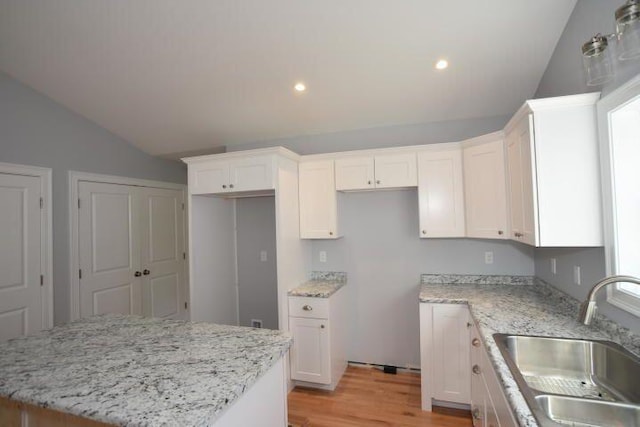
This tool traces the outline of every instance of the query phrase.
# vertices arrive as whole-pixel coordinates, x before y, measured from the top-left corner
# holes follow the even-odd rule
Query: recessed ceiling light
[[[299,92],[304,92],[306,89],[306,87],[304,83],[303,83],[300,82],[295,84],[294,89]]]
[[[439,70],[443,70],[447,68],[449,64],[448,65],[448,61],[444,59],[441,59],[437,61],[435,65],[435,68]]]

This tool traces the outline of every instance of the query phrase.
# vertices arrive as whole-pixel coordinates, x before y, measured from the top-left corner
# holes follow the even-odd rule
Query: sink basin
[[[542,425],[611,426],[640,426],[638,419],[640,412],[640,359],[617,344],[605,341],[515,335],[495,334],[494,338],[519,387],[537,419]]]
[[[624,427],[640,425],[640,406],[631,404],[596,401],[570,397],[550,395],[538,395],[535,399],[547,417],[558,424],[578,427],[608,426],[612,427],[617,426]]]

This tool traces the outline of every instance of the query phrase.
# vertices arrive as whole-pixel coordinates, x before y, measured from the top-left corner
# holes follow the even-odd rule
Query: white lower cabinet
[[[330,390],[334,390],[347,366],[346,349],[346,292],[341,289],[328,298],[320,298],[289,296],[289,325],[293,338],[293,344],[290,351],[291,371],[291,379],[301,385]]]
[[[433,405],[459,407],[463,405],[470,405],[474,427],[505,427],[518,426],[476,327],[472,319],[467,304],[420,303],[421,373],[422,410],[431,411]]]

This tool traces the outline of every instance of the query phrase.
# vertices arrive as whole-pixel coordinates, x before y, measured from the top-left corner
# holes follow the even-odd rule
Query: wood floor
[[[378,369],[349,366],[335,392],[329,392],[303,388],[296,388],[289,394],[288,403],[289,419],[295,426],[314,427],[359,426],[404,426],[441,427],[472,427],[471,417],[463,413],[451,414],[421,411],[420,402],[420,375],[415,373],[399,373],[395,375],[385,374]]]

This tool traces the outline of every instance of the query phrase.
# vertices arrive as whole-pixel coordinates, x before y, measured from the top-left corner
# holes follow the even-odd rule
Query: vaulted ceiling
[[[485,0],[481,1],[369,0],[0,0],[0,69],[151,154],[166,154],[260,140],[380,126],[509,115],[534,92],[577,0]],[[434,63],[444,57],[451,63],[447,71],[434,70]],[[294,92],[293,85],[301,80],[309,88],[303,93]]]

